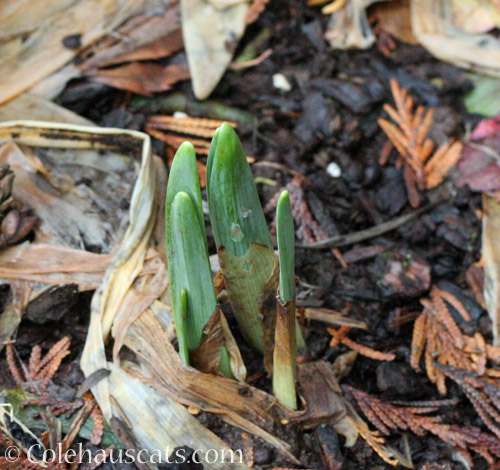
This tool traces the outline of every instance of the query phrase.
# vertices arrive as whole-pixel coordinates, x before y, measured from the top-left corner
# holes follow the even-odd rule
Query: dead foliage
[[[355,351],[364,356],[375,360],[386,361],[391,361],[395,359],[396,355],[392,353],[387,353],[381,352],[360,344],[347,337],[347,335],[353,327],[347,326],[342,326],[337,329],[331,328],[327,328],[327,330],[332,336],[330,343],[330,347],[334,347],[343,344],[352,350]]]
[[[430,433],[438,437],[451,446],[458,452],[472,465],[471,451],[481,455],[490,465],[496,462],[500,455],[500,442],[496,436],[482,431],[476,427],[442,423],[441,416],[427,416],[439,410],[439,406],[397,406],[380,400],[352,387],[344,386],[344,390],[351,395],[365,416],[377,429],[382,436],[388,436],[394,431],[404,431],[408,430],[420,436]]]
[[[244,432],[241,435],[244,458],[246,465],[251,468],[254,464],[254,442],[248,433]]]
[[[19,243],[32,231],[38,220],[32,213],[28,206],[21,204],[13,198],[12,193],[15,175],[8,165],[4,164],[0,164],[0,248]]]
[[[90,413],[90,417],[93,419],[94,425],[93,429],[90,436],[90,442],[94,445],[99,445],[102,441],[104,433],[104,421],[102,412],[90,392],[84,394],[83,398],[86,403],[92,402],[93,406]]]
[[[496,379],[479,377],[477,373],[435,363],[435,366],[449,378],[456,382],[470,401],[481,418],[490,431],[500,438],[500,380]],[[500,377],[500,371],[498,371],[497,377]]]
[[[391,88],[395,104],[395,108],[385,103],[384,108],[394,122],[382,118],[377,121],[399,153],[398,165],[402,165],[404,177],[410,203],[413,207],[417,207],[421,204],[419,192],[434,188],[443,182],[447,172],[459,161],[463,145],[459,142],[451,140],[435,149],[435,145],[427,135],[432,124],[433,108],[426,109],[422,106],[415,107],[413,98],[405,89],[401,88],[396,79],[391,79]]]
[[[47,387],[59,368],[63,359],[70,354],[70,337],[64,337],[52,346],[52,347],[43,357],[40,345],[35,345],[32,349],[29,360],[27,365],[17,359],[13,343],[6,345],[6,356],[9,369],[16,383],[20,386],[24,387],[27,391],[41,397],[37,399],[24,401],[20,406],[25,407],[30,405],[50,407],[54,417],[66,413],[72,413],[81,408],[92,403],[90,408],[89,415],[93,420],[94,424],[90,439],[92,444],[99,445],[104,434],[104,424],[102,412],[89,391],[83,396],[83,400],[77,399],[72,402],[63,401],[52,396],[46,391]]]
[[[328,3],[321,10],[323,14],[332,14],[340,10],[346,6],[347,0],[335,0],[331,2],[328,0],[308,0],[307,5],[310,6],[315,6],[322,5]]]
[[[148,96],[160,92],[169,90],[176,83],[189,78],[189,71],[186,63],[171,63],[166,65],[157,61],[169,57],[183,49],[184,45],[182,36],[178,3],[162,9],[132,17],[112,34],[107,35],[95,45],[84,61],[78,66],[85,76],[94,81],[106,84],[113,87]]]
[[[472,291],[476,300],[483,309],[486,309],[486,305],[484,295],[484,274],[482,264],[482,260],[471,265],[466,272],[466,281],[468,285]]]
[[[423,356],[427,375],[430,381],[435,384],[441,394],[445,395],[447,390],[445,382],[446,375],[440,368],[436,367],[435,362],[468,371],[474,371],[480,376],[497,376],[498,372],[488,367],[488,361],[500,362],[500,348],[486,344],[484,338],[480,333],[470,336],[463,334],[459,327],[453,318],[449,306],[452,306],[465,321],[470,321],[470,315],[460,301],[450,293],[439,289],[435,286],[431,289],[430,298],[421,300],[424,309],[415,321],[413,332],[411,355],[411,365],[415,370],[420,371],[420,362]]]
[[[56,443],[54,449],[56,455],[61,455],[61,458],[56,458],[54,461],[50,460],[42,465],[31,460],[28,457],[24,452],[20,454],[16,462],[11,462],[5,457],[0,457],[0,470],[78,470],[93,470],[101,466],[110,455],[115,447],[111,446],[98,452],[91,461],[79,464],[75,459],[75,453],[67,454],[67,459],[64,458],[66,453],[70,448],[82,427],[97,405],[95,401],[89,394],[89,398],[81,408],[73,420],[66,435],[61,441]],[[47,448],[50,440],[49,435],[52,431],[49,424],[49,430],[42,434],[42,442]],[[0,442],[4,441],[9,445],[15,445],[15,443],[10,441],[6,441],[0,435]]]
[[[12,375],[17,384],[21,386],[26,386],[26,389],[32,393],[43,396],[48,384],[57,371],[63,359],[70,354],[70,341],[69,337],[64,337],[59,341],[42,357],[41,347],[37,345],[33,347],[31,353],[28,365],[17,360],[13,344],[8,344],[6,348],[7,361]]]
[[[251,4],[249,9],[246,15],[246,23],[249,24],[253,23],[256,21],[266,8],[270,0],[254,0]]]
[[[165,142],[170,147],[175,150],[184,141],[189,140],[194,145],[195,149],[198,154],[207,155],[210,147],[211,140],[216,130],[224,122],[218,120],[185,116],[154,115],[149,117],[146,123],[145,130],[154,137]],[[230,121],[230,125],[235,128],[238,127],[236,123]],[[173,159],[173,152],[170,158]]]
[[[150,96],[154,93],[166,91],[172,88],[175,83],[190,78],[188,67],[184,64],[173,64],[165,66],[152,62],[131,62],[131,63],[108,69],[100,69],[88,74],[88,77],[94,81],[101,83],[117,88],[148,96]]]

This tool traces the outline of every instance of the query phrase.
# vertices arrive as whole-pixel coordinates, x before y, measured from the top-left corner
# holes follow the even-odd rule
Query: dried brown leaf
[[[150,96],[155,93],[169,90],[176,83],[189,78],[189,71],[186,65],[176,64],[164,66],[157,63],[149,62],[135,62],[109,69],[98,70],[88,73],[89,78],[97,82],[106,84],[113,87],[129,91],[147,96]]]

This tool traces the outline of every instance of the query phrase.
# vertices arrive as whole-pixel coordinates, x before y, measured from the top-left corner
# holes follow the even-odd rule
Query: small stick
[[[370,228],[348,234],[336,235],[313,243],[305,244],[297,244],[297,248],[320,249],[331,247],[337,247],[350,245],[378,236],[395,229],[414,219],[423,213],[444,202],[445,198],[441,198],[409,213],[391,220],[374,226]]]

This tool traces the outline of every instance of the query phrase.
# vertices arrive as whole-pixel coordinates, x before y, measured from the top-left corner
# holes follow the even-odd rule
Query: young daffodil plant
[[[297,409],[295,386],[296,349],[305,347],[302,335],[295,318],[294,229],[289,195],[285,190],[280,196],[277,209],[277,231],[279,262],[274,252],[270,235],[251,171],[238,136],[229,124],[225,123],[215,132],[207,160],[207,194],[209,214],[227,294],[240,330],[248,343],[264,354],[264,363],[269,373],[273,372],[273,390],[279,401],[290,408]],[[239,351],[217,303],[209,261],[199,179],[194,148],[187,142],[179,147],[171,168],[166,199],[166,235],[168,266],[173,312],[181,359],[188,364],[242,380],[244,368]],[[208,365],[199,357],[211,358]]]

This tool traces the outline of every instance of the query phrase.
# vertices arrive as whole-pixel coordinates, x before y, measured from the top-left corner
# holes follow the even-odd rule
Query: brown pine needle
[[[327,330],[332,336],[330,347],[336,347],[340,342],[352,350],[364,356],[375,360],[384,361],[391,361],[395,359],[396,355],[392,353],[385,353],[360,344],[348,338],[346,335],[352,328],[347,326],[343,326],[338,329],[331,328],[327,328]]]
[[[377,121],[400,155],[404,168],[404,173],[410,204],[414,207],[420,206],[419,190],[431,189],[442,183],[446,175],[460,158],[463,145],[459,142],[450,141],[443,144],[434,153],[435,145],[427,136],[432,124],[433,108],[426,110],[420,105],[414,110],[414,101],[412,96],[392,78],[390,84],[393,96],[395,107],[385,104],[384,109],[393,122],[383,119]]]

